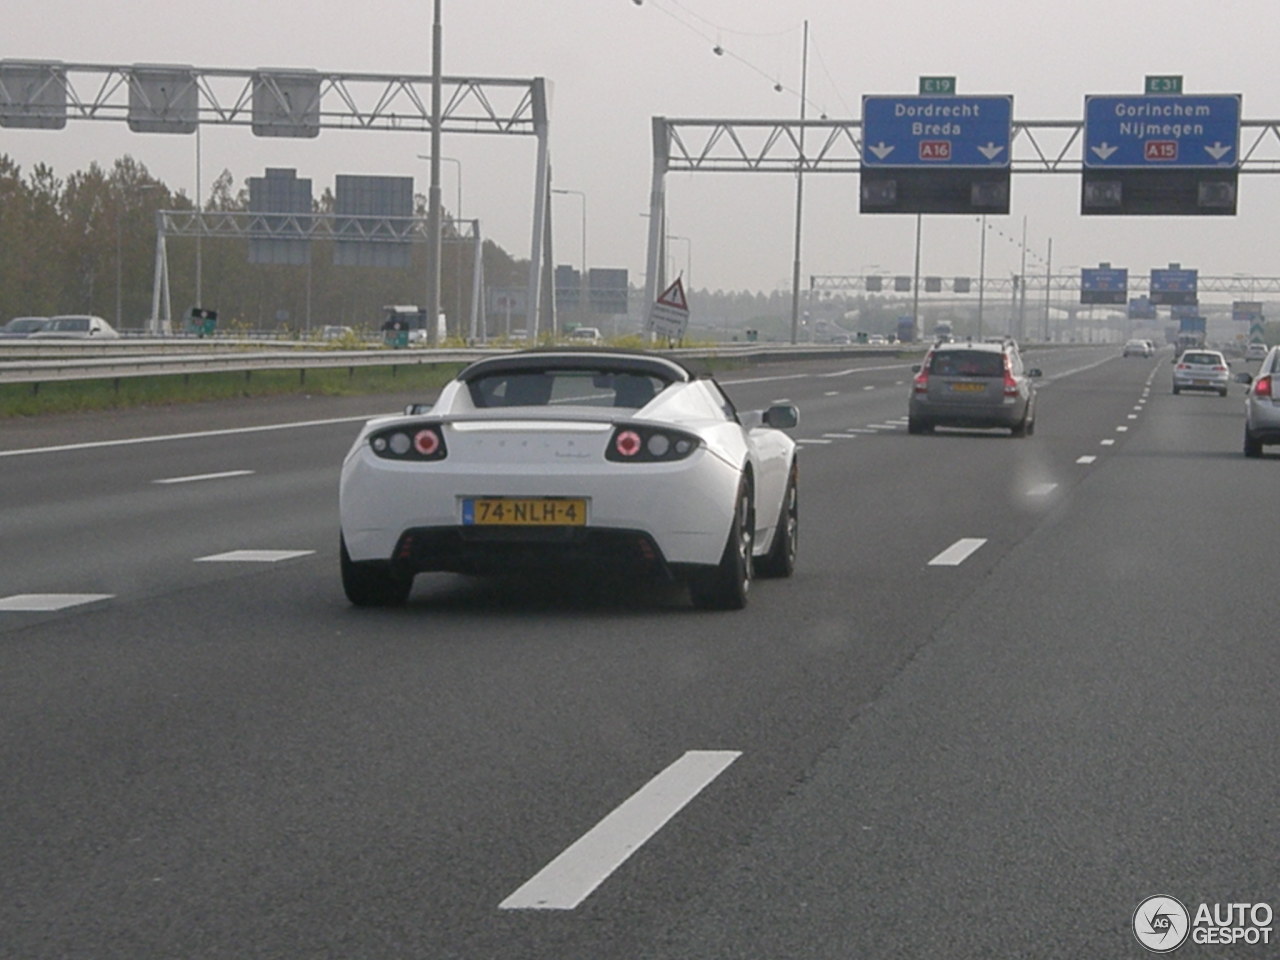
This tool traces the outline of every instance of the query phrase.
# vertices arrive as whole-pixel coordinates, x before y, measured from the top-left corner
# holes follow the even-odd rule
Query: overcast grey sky
[[[651,165],[650,117],[772,118],[798,115],[803,19],[810,20],[809,115],[858,116],[863,94],[913,94],[920,74],[957,76],[960,93],[1013,94],[1015,119],[1080,119],[1085,94],[1139,93],[1146,74],[1181,74],[1187,93],[1241,93],[1246,120],[1280,118],[1274,0],[1103,0],[992,2],[797,0],[443,0],[445,74],[548,79],[554,86],[550,137],[555,186],[586,193],[588,258],[593,266],[628,267],[635,283],[643,272]],[[188,63],[202,67],[308,67],[322,70],[430,73],[432,0],[218,0],[130,0],[112,6],[86,0],[22,0],[8,5],[0,58],[61,60],[78,63]],[[991,218],[986,273],[1003,276],[1018,269],[1023,217],[1034,268],[1040,272],[1052,237],[1054,268],[1089,266],[1105,260],[1139,275],[1174,260],[1207,274],[1280,274],[1274,253],[1280,176],[1242,176],[1238,217],[1229,218],[1080,218],[1078,181],[1074,175],[1014,175],[1011,215]],[[675,267],[689,265],[695,287],[769,290],[790,284],[795,179],[791,176],[699,173],[668,176],[669,231],[690,240],[671,245]],[[339,173],[413,175],[426,192],[426,134],[323,131],[315,141],[257,140],[244,128],[209,128],[201,135],[205,190],[224,167],[241,183],[269,166],[291,166],[314,181],[317,195]],[[915,217],[858,214],[857,176],[807,177],[803,275],[860,273],[873,264],[888,272],[912,272]],[[528,256],[535,149],[525,137],[446,136],[443,154],[461,161],[464,216],[481,218],[483,232],[518,256]],[[61,174],[129,152],[172,186],[195,192],[195,137],[130,134],[124,124],[77,122],[60,132],[0,130],[0,150],[24,166],[48,162]],[[925,219],[922,274],[977,276],[979,227],[972,216]],[[580,260],[580,199],[557,195],[553,201],[557,263]],[[442,165],[444,203],[455,205],[457,165]]]

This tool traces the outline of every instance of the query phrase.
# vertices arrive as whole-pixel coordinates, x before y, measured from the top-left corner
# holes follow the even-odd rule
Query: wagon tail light
[[[444,460],[447,452],[441,423],[418,423],[381,429],[371,434],[368,441],[371,449],[377,457],[392,460],[416,462]]]
[[[1007,353],[1003,358],[1004,371],[1003,372],[1003,379],[1004,383],[1003,390],[1004,396],[1009,397],[1016,397],[1019,392],[1018,384],[1012,375],[1010,365],[1010,361]]]
[[[913,380],[913,389],[915,393],[920,394],[928,393],[928,375],[927,366],[922,366],[921,370],[916,374]]]
[[[678,461],[686,458],[695,452],[701,444],[701,440],[693,435],[671,429],[637,425],[619,425],[610,437],[605,454],[607,460],[614,462],[646,463]]]
[[[1272,391],[1272,376],[1269,374],[1260,377],[1255,381],[1252,387],[1252,392],[1255,397],[1264,398],[1270,398]]]

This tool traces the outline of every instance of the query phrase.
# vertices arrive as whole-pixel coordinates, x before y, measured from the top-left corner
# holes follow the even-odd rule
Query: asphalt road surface
[[[885,357],[761,366],[720,377],[741,410],[786,399],[801,409],[801,556],[793,579],[756,582],[745,612],[696,612],[678,587],[630,583],[490,581],[424,574],[405,609],[357,610],[345,602],[337,573],[338,468],[363,416],[398,408],[407,398],[297,399],[0,423],[0,956],[16,958],[411,958],[635,960],[639,958],[1116,958],[1148,956],[1134,935],[1135,910],[1148,896],[1171,895],[1186,904],[1280,904],[1280,704],[1276,684],[1274,504],[1280,456],[1243,457],[1241,393],[1170,395],[1168,357],[1120,359],[1116,350],[1075,346],[1027,354],[1045,373],[1034,437],[971,431],[906,434],[907,361]],[[1276,945],[1188,943],[1178,957],[1277,956]]]

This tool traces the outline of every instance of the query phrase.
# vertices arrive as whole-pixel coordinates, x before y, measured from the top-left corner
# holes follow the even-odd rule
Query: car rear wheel
[[[1172,393],[1177,396],[1180,392],[1180,388],[1178,386],[1174,385],[1172,388]]]
[[[773,543],[768,554],[756,561],[755,571],[758,576],[783,578],[791,576],[794,571],[798,547],[798,468],[793,464],[784,494]]]
[[[348,552],[344,538],[340,538],[340,563],[343,588],[348,600],[355,606],[399,606],[406,602],[412,586],[412,576],[396,572],[388,561],[353,561]]]
[[[700,609],[721,610],[736,610],[745,607],[749,593],[752,575],[752,554],[754,523],[751,485],[745,478],[739,486],[735,511],[721,560],[717,566],[697,573],[690,580],[690,595],[694,606]]]
[[[916,418],[908,418],[908,433],[916,435],[930,433],[933,429],[932,425]]]
[[[1243,452],[1246,457],[1260,457],[1262,454],[1262,444],[1260,440],[1252,435],[1246,427],[1244,435]]]

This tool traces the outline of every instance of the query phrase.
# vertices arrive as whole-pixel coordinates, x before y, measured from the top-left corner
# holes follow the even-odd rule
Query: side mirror
[[[1253,379],[1252,375],[1247,372],[1242,372],[1235,375],[1234,380],[1235,382],[1245,384],[1247,385],[1252,383]]]
[[[798,426],[799,414],[797,407],[790,405],[775,405],[765,411],[763,417],[763,423],[767,426],[777,429],[789,429]]]
[[[919,373],[921,370],[921,364],[913,364],[910,369],[912,373]]]
[[[1039,378],[1043,376],[1041,369],[1037,368],[1032,368],[1027,371],[1028,376],[1034,378]]]

